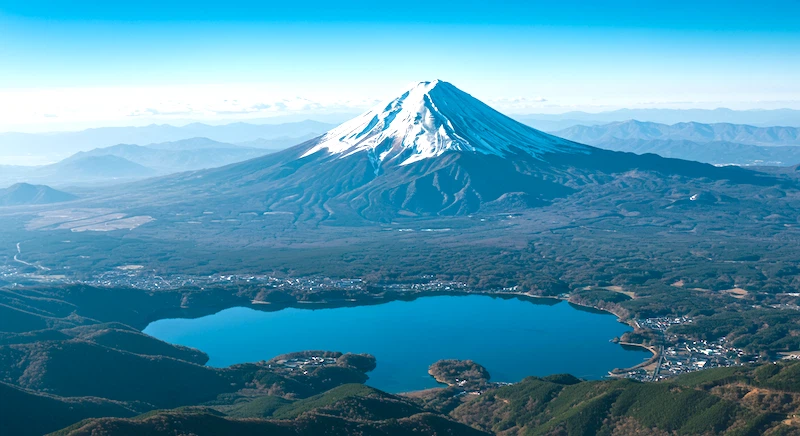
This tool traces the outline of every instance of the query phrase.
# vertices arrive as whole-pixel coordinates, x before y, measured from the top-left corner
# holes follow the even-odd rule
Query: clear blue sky
[[[275,102],[299,98],[310,101],[310,107],[341,110],[391,96],[410,81],[444,79],[505,110],[516,112],[562,112],[574,109],[601,110],[623,107],[800,107],[800,1],[573,1],[404,1],[400,2],[266,1],[79,1],[0,0],[0,99],[28,102],[24,110],[35,111],[27,122],[21,109],[14,110],[15,125],[72,120],[81,111],[90,118],[91,110],[76,107],[75,90],[86,89],[88,104],[114,106],[101,96],[129,103],[114,115],[167,113],[171,107],[188,116],[227,112],[211,100],[248,101],[248,107],[276,107]],[[196,97],[209,84],[217,88],[212,99]],[[165,98],[162,89],[179,89]]]

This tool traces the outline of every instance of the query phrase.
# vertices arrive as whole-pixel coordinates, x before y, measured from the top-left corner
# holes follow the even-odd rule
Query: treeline
[[[749,309],[751,310],[722,311],[695,318],[693,322],[673,327],[670,332],[708,340],[715,340],[725,336],[731,345],[753,353],[763,353],[770,355],[782,351],[793,351],[800,350],[800,336],[795,333],[800,330],[800,316],[796,311],[788,310],[762,309]]]
[[[582,381],[569,377],[528,378],[519,383],[486,392],[478,398],[467,400],[448,413],[458,420],[489,432],[516,434],[763,434],[792,434],[796,429],[782,422],[800,410],[800,386],[797,381],[800,374],[800,362],[788,362],[783,364],[704,370],[674,380],[655,383],[642,383],[624,379],[611,381]],[[757,390],[758,395],[746,395]]]

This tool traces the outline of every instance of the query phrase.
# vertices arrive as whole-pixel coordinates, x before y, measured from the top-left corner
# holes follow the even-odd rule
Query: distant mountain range
[[[217,167],[264,155],[274,151],[261,148],[244,147],[220,142],[205,138],[192,138],[184,140],[143,146],[127,144],[120,144],[112,147],[100,148],[85,152],[80,152],[56,165],[73,160],[80,160],[94,156],[112,156],[119,157],[152,170],[156,173],[163,174]]]
[[[67,185],[86,185],[102,183],[131,181],[154,176],[221,166],[265,155],[273,151],[260,148],[245,147],[220,142],[205,138],[191,138],[183,140],[142,146],[129,144],[123,144],[77,153],[55,164],[33,167],[4,167],[0,177],[0,183],[29,182],[43,183],[60,186]]]
[[[631,120],[595,126],[575,126],[552,133],[570,140],[612,150],[632,152],[639,154],[653,153],[666,157],[672,157],[716,164],[759,165],[791,165],[800,162],[800,128],[788,127],[759,127],[729,123],[704,124],[695,122],[679,123],[671,125]]]
[[[193,123],[178,127],[170,125],[152,125],[140,127],[111,127],[90,129],[74,132],[57,132],[36,134],[24,133],[0,133],[0,164],[13,165],[41,165],[55,162],[78,152],[107,147],[118,144],[130,144],[143,145],[176,141],[197,137],[202,137],[225,143],[257,148],[283,149],[316,137],[336,126],[329,121],[336,121],[345,115],[340,114],[335,117],[319,116],[326,122],[309,120],[288,122],[281,124],[257,124],[261,122],[276,122],[276,119],[215,125]],[[540,130],[552,132],[579,125],[591,126],[634,119],[649,122],[672,124],[685,122],[746,124],[753,126],[789,126],[800,127],[800,111],[788,109],[739,111],[727,109],[704,110],[640,109],[623,109],[615,111],[597,113],[571,112],[560,114],[524,114],[511,116],[516,120]],[[297,117],[286,117],[283,121]]]
[[[290,146],[319,135],[330,129],[334,125],[308,120],[307,121],[279,124],[259,124],[237,123],[222,125],[211,125],[196,123],[179,127],[168,125],[151,125],[143,127],[115,127],[91,129],[75,132],[61,132],[41,134],[15,133],[0,133],[0,163],[19,165],[41,164],[63,159],[78,152],[120,144],[134,144],[143,145],[184,140],[190,138],[202,137],[228,144],[246,143],[247,146],[254,147],[276,149]]]
[[[363,218],[378,221],[392,220],[399,216],[465,215],[477,212],[504,212],[542,206],[592,186],[606,185],[610,189],[615,175],[634,171],[652,173],[654,177],[682,177],[732,181],[736,183],[762,183],[758,174],[736,168],[719,168],[695,162],[607,151],[550,135],[522,124],[498,112],[447,82],[420,82],[387,104],[380,105],[315,139],[271,155],[220,168],[162,178],[126,187],[126,192],[148,204],[193,205],[214,203],[216,210],[247,212],[290,213],[307,220]]]
[[[629,120],[637,120],[668,124],[688,122],[709,123],[707,124],[721,123],[744,124],[758,126],[785,126],[800,127],[800,110],[787,109],[767,110],[733,110],[725,108],[712,109],[714,110],[698,109],[623,109],[612,111],[593,113],[577,111],[558,114],[535,114],[513,115],[519,121],[541,130],[550,131],[560,130],[577,125],[596,125]]]
[[[70,201],[78,198],[71,194],[53,189],[47,186],[39,185],[32,185],[24,183],[19,183],[4,189],[0,189],[0,207],[5,206],[38,205]]]
[[[599,142],[592,142],[594,146],[615,151],[633,152],[638,154],[653,153],[663,157],[692,160],[717,165],[765,166],[785,166],[800,163],[800,146],[784,146],[768,147],[717,141],[703,143],[684,140],[659,140],[625,139],[612,138]]]
[[[677,123],[671,125],[633,120],[623,121],[597,126],[576,126],[552,133],[574,141],[586,143],[599,142],[613,138],[618,139],[671,140],[687,140],[697,142],[705,142],[720,141],[763,146],[788,145],[800,145],[800,128],[788,127],[758,127],[747,125],[723,123],[707,124],[696,122]]]

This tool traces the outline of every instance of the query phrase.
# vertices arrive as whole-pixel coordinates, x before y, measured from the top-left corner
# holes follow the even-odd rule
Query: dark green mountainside
[[[230,289],[147,292],[128,289],[101,289],[79,286],[53,288],[1,288],[0,349],[0,434],[35,435],[64,429],[60,434],[175,434],[400,435],[409,433],[446,435],[477,434],[619,435],[634,434],[796,434],[800,429],[800,360],[707,370],[656,383],[642,383],[629,380],[583,381],[568,375],[528,378],[516,384],[501,387],[488,381],[491,377],[477,362],[443,360],[431,366],[431,373],[445,378],[453,386],[404,395],[391,395],[364,385],[376,363],[372,356],[320,351],[292,353],[267,361],[216,368],[202,366],[209,358],[201,351],[162,342],[137,330],[160,316],[197,316],[252,299],[260,290]],[[793,348],[795,318],[749,317],[754,311],[702,317],[685,328],[702,328],[710,337],[727,331],[731,340],[757,344],[781,344]],[[609,291],[595,290],[576,294],[581,302],[621,310],[638,301]],[[327,363],[296,371],[280,364],[283,359],[308,360],[317,355]],[[463,385],[459,381],[476,379]]]
[[[800,392],[796,383],[800,361],[754,367],[725,368],[698,372],[668,382],[644,383],[624,379],[604,381],[582,381],[566,374],[541,378],[531,377],[516,384],[488,389],[479,395],[467,395],[455,388],[436,389],[407,396],[392,395],[358,384],[346,384],[310,398],[292,401],[273,396],[244,399],[235,404],[156,411],[134,418],[115,418],[89,419],[59,431],[58,435],[153,434],[253,434],[400,435],[409,433],[439,435],[499,434],[504,435],[628,435],[632,434],[677,435],[721,434],[740,435],[781,435],[798,434],[797,414],[800,409]]]
[[[56,428],[69,425],[79,420],[89,417],[127,417],[136,415],[146,408],[132,404],[128,404],[95,397],[61,397],[35,392],[17,387],[4,383],[0,383],[0,433],[7,435],[44,434]]]

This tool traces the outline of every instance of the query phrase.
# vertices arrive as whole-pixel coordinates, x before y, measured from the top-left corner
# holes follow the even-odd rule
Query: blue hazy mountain
[[[222,125],[213,125],[194,123],[179,127],[168,125],[152,125],[141,127],[111,127],[90,129],[74,132],[62,132],[35,134],[23,133],[0,133],[0,163],[18,164],[10,158],[24,154],[29,160],[37,158],[42,163],[57,161],[80,151],[87,151],[119,144],[132,144],[143,145],[169,142],[201,137],[229,144],[251,142],[250,146],[260,146],[266,148],[284,148],[320,134],[330,129],[333,125],[316,121],[305,121],[279,124],[264,124],[234,123]]]
[[[208,138],[191,138],[182,140],[141,146],[132,144],[122,144],[78,153],[68,159],[79,159],[91,156],[114,156],[122,158],[153,170],[159,174],[163,174],[217,167],[258,157],[274,151],[262,148],[247,147],[215,141]]]
[[[781,166],[792,165],[800,162],[800,128],[788,127],[761,127],[728,123],[706,124],[694,122],[675,124],[671,125],[630,120],[628,121],[592,126],[581,125],[554,132],[557,136],[606,149],[640,154],[653,153],[664,157],[686,159],[720,165],[774,165]]]
[[[85,185],[127,182],[155,176],[216,167],[243,161],[268,154],[275,151],[261,148],[247,147],[215,141],[207,138],[191,138],[182,140],[141,146],[132,144],[120,144],[77,153],[54,164],[33,167],[13,166],[5,166],[0,176],[0,183],[26,182],[45,183],[59,186],[75,184]]]
[[[592,113],[577,111],[555,114],[520,114],[513,117],[519,121],[541,130],[552,131],[560,130],[577,125],[594,125],[631,120],[637,120],[667,124],[694,122],[710,124],[719,123],[744,124],[758,126],[787,126],[800,127],[800,110],[788,109],[762,110],[735,110],[725,108],[711,109],[622,109],[611,111]]]
[[[33,185],[25,183],[19,183],[0,190],[0,206],[9,206],[32,205],[56,203],[70,201],[78,198],[71,194],[64,192],[42,185]]]
[[[36,168],[31,175],[33,180],[46,180],[51,183],[66,184],[78,183],[82,184],[96,182],[103,182],[111,180],[126,181],[148,177],[158,174],[155,170],[136,163],[122,157],[111,155],[92,155],[86,156],[76,155],[57,163]]]
[[[602,125],[588,126],[581,125],[554,132],[557,135],[575,141],[589,144],[598,143],[612,139],[655,140],[684,140],[702,143],[715,141],[764,146],[795,146],[800,145],[800,128],[790,127],[760,127],[741,124],[721,123],[707,124],[696,122],[687,122],[672,124],[665,124],[632,120],[617,122]]]
[[[420,83],[389,102],[379,105],[319,137],[283,151],[229,166],[188,174],[180,174],[128,187],[128,191],[144,193],[135,197],[169,203],[179,200],[187,204],[212,201],[219,209],[285,211],[313,219],[342,218],[355,215],[374,220],[387,220],[399,215],[466,215],[477,211],[508,210],[540,206],[567,196],[586,186],[588,181],[609,179],[612,175],[635,170],[670,176],[729,180],[739,183],[761,183],[756,173],[736,168],[721,168],[690,161],[607,151],[544,133],[509,118],[447,82],[435,81]]]

